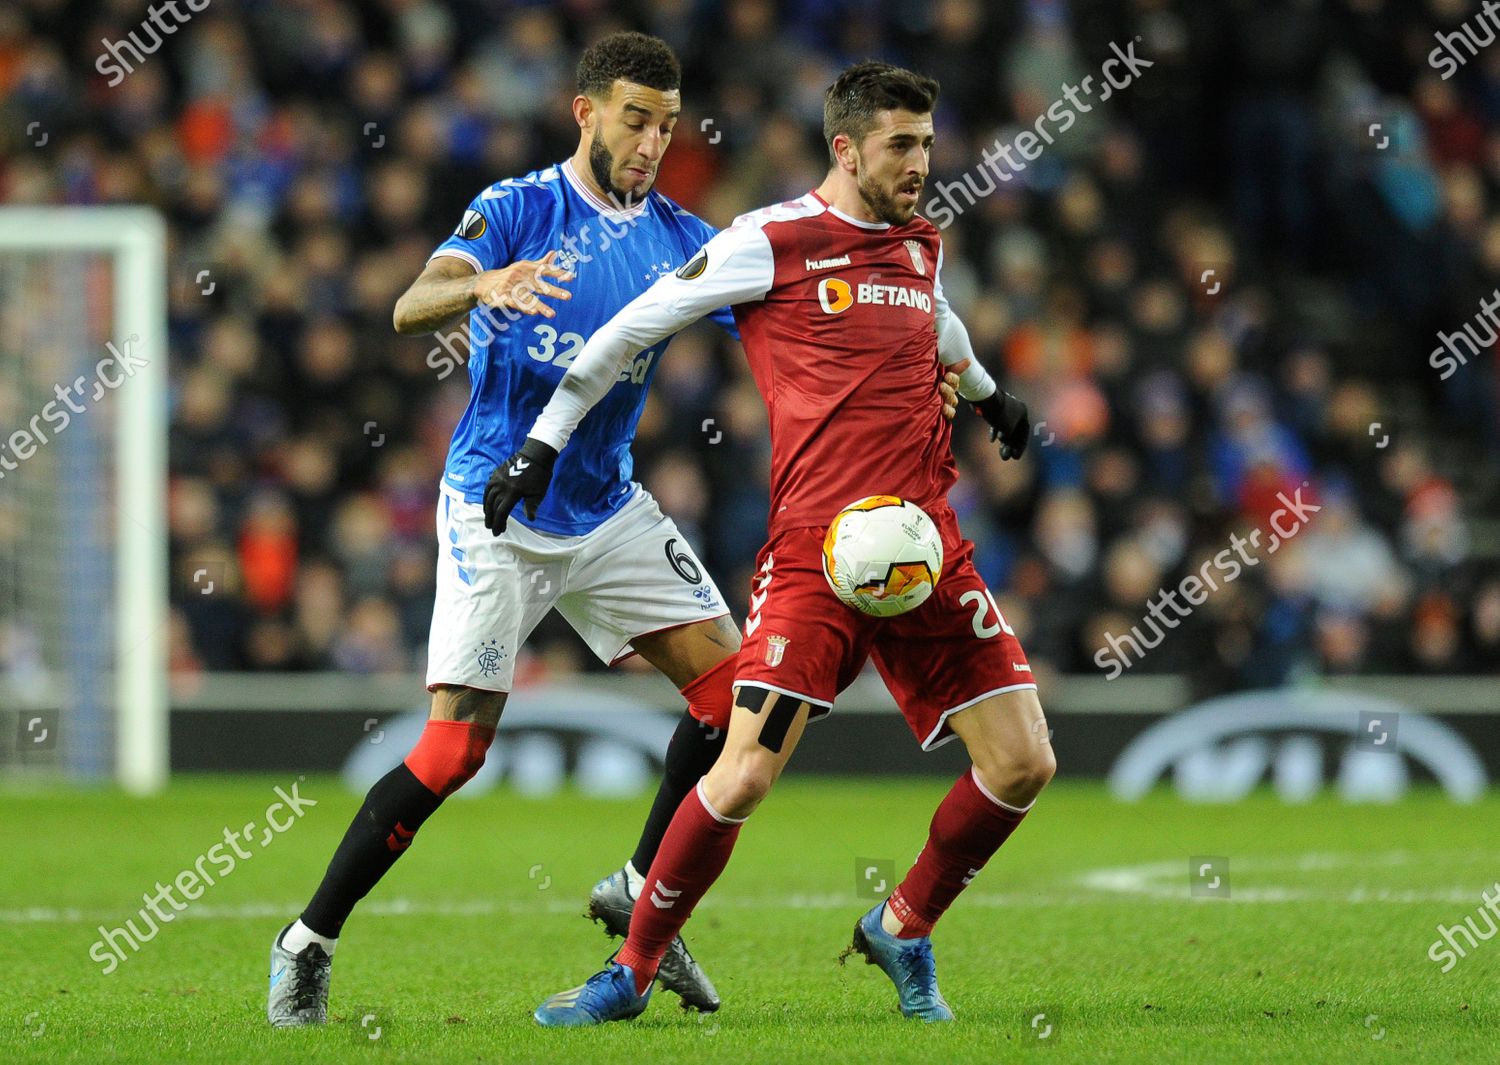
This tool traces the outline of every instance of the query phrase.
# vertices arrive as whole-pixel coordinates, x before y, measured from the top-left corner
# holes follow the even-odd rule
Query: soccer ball
[[[865,614],[880,617],[897,616],[915,608],[927,599],[940,576],[943,563],[943,548],[940,534],[931,518],[918,506],[895,496],[878,495],[859,500],[840,510],[827,530],[823,547],[823,570],[828,583],[841,602]]]

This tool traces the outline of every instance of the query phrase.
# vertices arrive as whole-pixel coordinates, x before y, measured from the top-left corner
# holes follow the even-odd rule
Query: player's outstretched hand
[[[958,397],[957,389],[960,383],[960,378],[958,374],[946,371],[939,383],[940,392],[943,402],[943,415],[950,423],[956,416]]]
[[[483,504],[485,523],[496,537],[504,531],[509,517],[517,504],[524,501],[524,509],[528,519],[534,519],[539,505],[547,492],[558,452],[548,444],[528,437],[519,450],[493,472],[486,486]]]
[[[556,264],[556,250],[547,253],[542,259],[517,261],[503,268],[482,272],[475,278],[473,292],[478,305],[513,309],[523,314],[554,318],[557,311],[540,300],[543,296],[563,300],[571,300],[571,292],[548,282],[548,278],[564,282],[573,280],[575,274]]]
[[[1002,459],[1020,459],[1025,452],[1031,433],[1029,416],[1026,404],[1008,393],[997,391],[991,397],[973,404],[975,411],[991,426],[991,441],[999,440],[1001,444],[1000,453]]]

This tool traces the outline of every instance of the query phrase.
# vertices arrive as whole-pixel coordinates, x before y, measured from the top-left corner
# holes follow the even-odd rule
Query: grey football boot
[[[705,1013],[717,1010],[722,1002],[713,984],[692,956],[680,935],[674,938],[660,964],[657,977],[665,988],[679,995],[685,1008],[691,1007]],[[628,935],[631,914],[636,901],[630,892],[627,874],[623,868],[600,881],[591,891],[587,916],[598,922],[602,921],[609,935],[623,937]]]
[[[332,959],[320,944],[312,943],[295,955],[282,946],[282,937],[292,925],[288,924],[276,937],[271,947],[267,1015],[271,1026],[280,1027],[326,1024]]]

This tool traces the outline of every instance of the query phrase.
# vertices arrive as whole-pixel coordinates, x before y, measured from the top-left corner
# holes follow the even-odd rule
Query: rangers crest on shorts
[[[498,641],[492,639],[484,642],[476,649],[477,655],[477,663],[484,676],[489,677],[499,672],[501,665],[508,654],[506,647],[498,645]]]
[[[764,656],[764,660],[767,666],[774,667],[780,664],[783,658],[786,646],[789,642],[789,638],[778,635],[768,635],[766,638],[767,644]]]

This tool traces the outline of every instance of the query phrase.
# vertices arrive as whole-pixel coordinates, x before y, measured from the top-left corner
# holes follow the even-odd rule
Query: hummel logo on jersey
[[[518,477],[531,465],[530,460],[521,458],[516,458],[512,462],[508,470],[508,474],[513,477]]]
[[[652,890],[650,900],[658,909],[668,909],[674,907],[677,897],[683,894],[681,890],[666,889],[662,882],[658,880]]]
[[[962,878],[962,884],[967,885],[979,874],[980,869],[970,868],[967,875]]]
[[[847,254],[840,257],[816,260],[805,259],[805,267],[808,272],[851,265],[851,258]]]
[[[772,572],[774,556],[768,553],[766,561],[759,571],[763,576],[757,578],[755,582],[755,589],[760,592],[759,597],[752,593],[749,612],[745,627],[745,636],[752,636],[762,622],[758,612],[768,594],[767,587],[771,582],[773,576]]]

